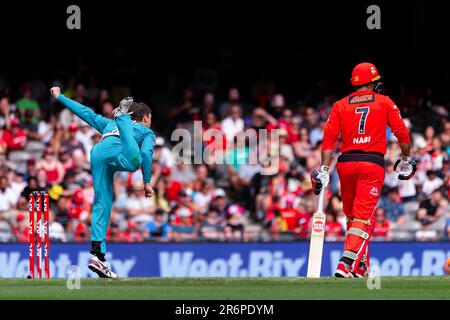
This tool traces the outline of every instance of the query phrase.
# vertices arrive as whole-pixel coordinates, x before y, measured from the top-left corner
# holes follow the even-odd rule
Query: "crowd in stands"
[[[151,107],[166,118],[153,117],[156,135],[153,164],[154,197],[146,199],[141,172],[118,172],[114,181],[114,200],[107,240],[125,242],[154,241],[281,241],[307,239],[311,228],[311,217],[317,205],[317,197],[311,193],[310,173],[320,166],[320,152],[323,130],[335,97],[327,95],[310,105],[285,97],[282,93],[260,90],[253,99],[242,98],[242,88],[230,88],[224,99],[217,94],[190,87],[182,91],[178,105],[159,103]],[[18,97],[13,97],[7,84],[3,85],[0,103],[0,242],[27,242],[28,196],[32,191],[47,191],[50,197],[50,236],[52,241],[85,242],[90,240],[91,211],[94,195],[89,163],[91,147],[101,139],[101,135],[52,99],[48,93],[50,85],[39,81],[23,83]],[[447,108],[434,105],[431,98],[400,96],[398,103],[412,136],[414,156],[419,168],[413,180],[399,181],[393,167],[400,153],[395,137],[389,133],[385,184],[376,214],[373,240],[411,240],[424,241],[450,238],[450,208],[449,204],[450,180],[450,122]],[[258,149],[245,145],[242,149],[234,146],[235,139],[250,129],[279,129],[280,139],[275,145],[280,154],[277,173],[269,175],[261,174],[263,164],[238,163],[234,162],[191,165],[183,162],[171,151],[174,143],[161,127],[182,128],[192,131],[192,123],[201,120],[203,129],[217,129],[223,133],[222,149],[228,159],[257,157]],[[92,108],[110,119],[118,98],[128,92],[99,88],[95,82],[83,83],[71,78],[62,84],[64,95]],[[326,196],[326,240],[331,241],[344,240],[347,217],[343,211],[338,178],[334,163],[331,167],[331,180]],[[421,106],[432,116],[428,122],[412,111]],[[212,142],[205,141],[203,147]]]

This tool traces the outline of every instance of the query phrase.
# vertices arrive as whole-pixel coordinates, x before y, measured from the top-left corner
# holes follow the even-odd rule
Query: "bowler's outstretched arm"
[[[60,87],[54,87],[50,90],[53,97],[55,98],[72,112],[102,134],[104,129],[110,120],[96,113],[89,108],[75,101],[64,96],[61,92]]]

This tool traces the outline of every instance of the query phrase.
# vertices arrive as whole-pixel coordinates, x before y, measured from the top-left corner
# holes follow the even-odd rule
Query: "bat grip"
[[[325,190],[323,187],[319,195],[319,200],[317,210],[319,212],[323,212],[323,206],[324,200]]]

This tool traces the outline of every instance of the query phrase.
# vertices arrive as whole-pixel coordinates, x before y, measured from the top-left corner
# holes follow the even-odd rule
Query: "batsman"
[[[354,92],[334,104],[324,130],[322,149],[322,165],[320,169],[312,172],[311,178],[315,195],[319,194],[321,190],[327,186],[329,181],[329,168],[335,145],[340,135],[342,141],[341,154],[338,158],[337,169],[340,181],[344,212],[347,217],[347,229],[343,255],[338,264],[335,276],[343,278],[360,278],[368,275],[370,263],[369,258],[369,242],[374,226],[374,214],[383,184],[385,175],[385,162],[384,158],[387,143],[386,130],[388,125],[397,138],[402,153],[401,158],[396,161],[395,167],[399,180],[409,180],[415,175],[416,165],[410,154],[411,142],[409,132],[405,125],[398,108],[392,100],[387,96],[380,94],[382,87],[381,78],[376,67],[372,64],[365,62],[357,65],[352,72],[351,83],[355,88]]]
[[[133,172],[141,168],[145,185],[145,195],[150,198],[155,193],[150,183],[155,133],[150,129],[151,123],[151,110],[146,104],[134,102],[132,97],[124,98],[113,112],[114,120],[106,118],[96,113],[89,108],[64,96],[59,87],[52,87],[51,95],[81,119],[102,134],[101,140],[91,149],[91,167],[94,191],[94,202],[92,210],[91,237],[91,248],[90,252],[93,256],[89,262],[89,269],[102,278],[116,278],[117,274],[112,271],[110,265],[105,259],[106,249],[106,235],[109,224],[113,199],[113,177],[115,172],[120,171]]]

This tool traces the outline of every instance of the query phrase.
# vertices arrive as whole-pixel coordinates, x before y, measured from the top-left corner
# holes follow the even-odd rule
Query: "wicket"
[[[42,241],[44,241],[44,269],[46,278],[50,278],[50,268],[49,261],[50,249],[49,226],[49,195],[45,192],[40,192],[36,191],[29,194],[29,226],[28,230],[29,240],[29,278],[35,278],[35,272],[37,271],[37,277],[42,279]],[[35,268],[35,256],[37,260],[37,270]],[[35,224],[36,226],[36,232],[35,229]]]

